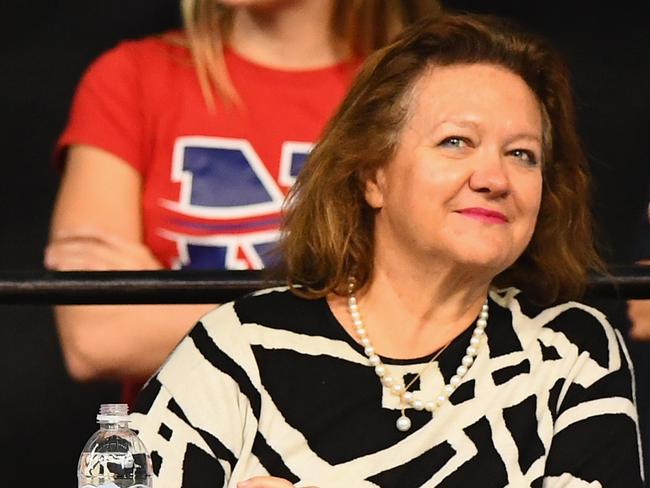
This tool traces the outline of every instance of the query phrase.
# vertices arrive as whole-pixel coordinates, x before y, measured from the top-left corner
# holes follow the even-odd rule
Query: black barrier
[[[164,271],[50,272],[46,271],[0,272],[0,304],[65,304],[70,305],[93,304],[156,304],[223,303],[249,292],[268,287],[284,285],[282,281],[266,277],[263,271]],[[629,266],[611,266],[609,275],[590,275],[588,294],[594,297],[628,299],[650,298],[650,266],[633,265]]]

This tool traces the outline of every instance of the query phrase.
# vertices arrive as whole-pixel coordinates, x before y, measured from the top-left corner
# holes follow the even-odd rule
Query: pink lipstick
[[[474,207],[470,208],[466,208],[458,210],[457,212],[465,216],[479,220],[488,223],[503,224],[508,223],[507,217],[503,214],[497,211],[487,209],[479,207]]]

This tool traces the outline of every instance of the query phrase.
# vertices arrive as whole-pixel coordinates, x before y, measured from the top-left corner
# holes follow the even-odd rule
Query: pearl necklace
[[[434,414],[447,400],[460,384],[473,363],[478,351],[482,338],[486,336],[485,331],[489,313],[487,298],[483,305],[464,356],[454,375],[450,378],[449,383],[444,386],[434,400],[426,401],[415,397],[408,389],[420,376],[425,370],[447,347],[451,343],[451,339],[438,353],[433,356],[427,364],[409,384],[405,386],[400,382],[395,381],[375,351],[368,336],[360,314],[356,298],[354,294],[355,280],[351,278],[348,285],[348,310],[351,316],[359,341],[364,347],[364,352],[370,364],[374,369],[382,384],[395,396],[400,397],[401,415],[396,422],[397,429],[402,432],[408,431],[411,426],[411,420],[405,415],[405,409],[409,407],[419,411],[425,410]]]

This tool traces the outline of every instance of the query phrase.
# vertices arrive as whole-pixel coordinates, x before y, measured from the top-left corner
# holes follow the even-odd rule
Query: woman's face
[[[418,262],[447,263],[487,269],[494,275],[509,267],[523,252],[533,233],[541,200],[542,182],[541,160],[542,150],[542,118],[538,100],[522,79],[501,67],[485,64],[463,64],[429,69],[416,84],[410,103],[410,111],[402,131],[394,159],[378,171],[375,179],[367,183],[366,200],[377,210],[375,232],[377,248],[395,257],[416,258]]]

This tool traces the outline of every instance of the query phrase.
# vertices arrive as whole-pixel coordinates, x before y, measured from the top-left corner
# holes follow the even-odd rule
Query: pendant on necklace
[[[405,415],[403,414],[397,419],[396,424],[396,426],[399,431],[404,432],[408,431],[411,427],[411,422],[409,418]]]

